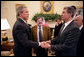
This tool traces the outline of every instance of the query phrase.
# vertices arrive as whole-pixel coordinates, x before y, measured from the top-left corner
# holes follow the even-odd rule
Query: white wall
[[[55,1],[54,4],[54,9],[55,7],[54,12],[55,13],[61,14],[64,7],[68,6],[72,6],[73,5],[77,7],[83,7],[83,2],[81,1]]]
[[[28,8],[29,14],[29,18],[28,23],[33,24],[31,25],[35,25],[35,23],[36,22],[32,21],[32,17],[35,15],[33,14],[40,13],[41,9],[40,4],[41,6],[40,1],[1,1],[1,18],[7,18],[8,21],[11,27],[11,29],[9,30],[7,30],[7,34],[9,38],[12,38],[12,29],[14,24],[16,20],[16,10],[15,5],[18,4],[25,4]],[[75,5],[77,7],[83,7],[83,2],[81,1],[54,1],[54,13],[56,13],[61,14],[64,7],[67,6]]]

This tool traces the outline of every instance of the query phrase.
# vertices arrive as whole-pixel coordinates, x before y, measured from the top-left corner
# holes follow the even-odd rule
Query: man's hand
[[[49,41],[46,41],[46,43],[51,44],[51,43],[50,39]]]
[[[45,46],[46,42],[40,42],[40,46],[42,47]]]
[[[41,46],[40,44],[41,47],[46,49],[51,47],[50,43],[49,45],[50,41],[49,43],[45,42],[41,42]]]

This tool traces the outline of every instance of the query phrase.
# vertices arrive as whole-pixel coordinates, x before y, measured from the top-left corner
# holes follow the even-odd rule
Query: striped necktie
[[[39,27],[39,41],[41,42],[43,38],[41,27],[40,25]]]

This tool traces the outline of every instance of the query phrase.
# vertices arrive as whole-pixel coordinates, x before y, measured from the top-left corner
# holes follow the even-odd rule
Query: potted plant
[[[33,18],[31,19],[35,21],[37,17],[44,17],[45,19],[45,21],[56,21],[58,17],[62,17],[60,15],[56,13],[57,14],[46,14],[39,13],[35,14]]]

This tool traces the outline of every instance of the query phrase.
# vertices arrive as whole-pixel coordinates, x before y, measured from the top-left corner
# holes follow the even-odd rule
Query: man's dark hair
[[[64,7],[64,9],[67,9],[67,13],[72,13],[72,18],[74,15],[74,8],[72,7]]]
[[[61,22],[61,17],[58,17],[56,20],[56,23],[59,19]]]
[[[44,17],[37,17],[35,21],[36,23],[37,21],[37,20],[41,18],[43,22]]]
[[[76,11],[76,6],[70,6],[73,7]]]

